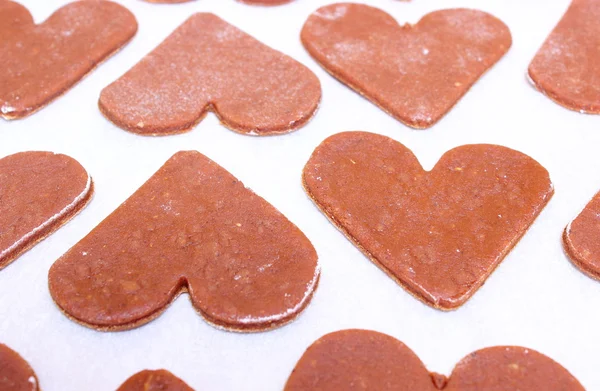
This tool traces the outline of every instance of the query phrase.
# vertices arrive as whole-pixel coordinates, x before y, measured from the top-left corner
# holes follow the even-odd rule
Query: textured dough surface
[[[303,233],[277,210],[217,164],[197,151],[178,152],[128,199],[53,265],[49,274],[49,286],[52,297],[65,314],[84,325],[101,330],[119,330],[133,328],[154,319],[183,291],[188,291],[193,305],[211,324],[235,331],[261,331],[282,325],[294,319],[308,305],[318,281],[319,271],[315,249]]]
[[[83,167],[75,160],[65,155],[48,152],[22,152],[0,159],[0,270],[36,243],[44,238],[69,220],[87,204],[93,193],[93,185],[90,177]]]
[[[19,4],[8,0],[0,0],[0,70],[0,115],[6,119],[22,118],[33,113],[64,93],[110,55],[119,49],[133,37],[137,31],[137,23],[135,17],[126,8],[110,1],[90,0],[76,1],[61,8],[55,12],[42,24],[36,25],[29,11]]]
[[[400,26],[390,15],[379,9],[362,4],[340,3],[321,7],[309,17],[302,30],[301,39],[308,52],[332,75],[367,98],[406,125],[416,128],[426,128],[432,126],[444,116],[484,73],[498,61],[510,48],[512,40],[508,27],[496,17],[480,11],[465,9],[450,9],[428,13],[417,24]]]
[[[566,228],[563,235],[563,242],[565,250],[571,260],[578,268],[591,277],[600,280],[600,192],[593,197],[583,210]]]
[[[600,114],[600,0],[574,0],[566,13],[547,39],[536,55],[529,67],[529,76],[533,83],[540,91],[559,104],[569,109],[586,113]]]
[[[387,137],[365,132],[345,132],[330,137],[317,147],[304,169],[303,178],[305,190],[327,217],[375,263],[416,297],[434,307],[446,310],[457,308],[469,299],[484,282],[523,235],[552,196],[553,188],[547,171],[538,163],[522,153],[496,145],[465,145],[446,152],[431,171],[425,171],[411,151],[401,144]]]
[[[124,75],[102,91],[99,103],[100,108],[107,118],[123,129],[146,135],[163,135],[188,131],[203,118],[207,111],[214,111],[224,125],[233,130],[247,134],[264,135],[288,132],[304,125],[317,110],[321,97],[320,81],[309,69],[286,55],[272,49],[213,14],[199,13],[191,17],[179,27],[160,45]]]
[[[0,390],[5,391],[40,391],[39,382],[33,370],[27,362],[17,353],[5,345],[0,343]]]
[[[487,348],[472,353],[457,364],[449,378],[435,373],[429,373],[419,358],[406,345],[392,337],[378,332],[363,330],[344,330],[325,335],[310,346],[297,363],[285,387],[285,391],[375,390],[382,391],[433,391],[437,390],[456,391],[585,391],[580,383],[563,367],[551,359],[533,350],[521,347],[501,346]]]
[[[144,370],[134,375],[125,381],[116,391],[195,391],[180,379],[168,371],[164,370]]]

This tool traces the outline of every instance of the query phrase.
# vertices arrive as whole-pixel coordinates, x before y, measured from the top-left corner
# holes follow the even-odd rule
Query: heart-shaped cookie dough
[[[424,16],[418,24],[401,26],[388,14],[378,9],[363,4],[339,3],[320,8],[309,17],[302,30],[301,39],[308,52],[331,74],[407,125],[416,128],[428,128],[441,119],[485,72],[501,58],[512,45],[511,35],[506,25],[496,18],[482,11],[463,9],[452,9],[433,12]]]
[[[285,4],[290,2],[294,0],[237,0],[240,2],[248,4],[255,5],[272,6]],[[152,3],[181,3],[190,1],[192,0],[144,0]]]
[[[133,195],[53,265],[49,274],[50,294],[66,315],[92,328],[111,331],[133,328],[154,319],[183,291],[187,291],[195,308],[213,325],[236,331],[261,331],[280,326],[294,319],[308,304],[317,285],[319,274],[316,251],[304,234],[271,205],[251,191],[224,169],[198,152],[178,152]]]
[[[195,391],[183,381],[168,371],[164,370],[144,370],[134,375],[125,381],[116,391]]]
[[[93,194],[93,184],[90,176],[78,162],[68,156],[49,152],[22,152],[0,159],[0,270],[28,249],[63,225],[87,205]]]
[[[596,0],[573,0],[569,9],[547,39],[530,64],[528,74],[535,87],[554,101],[566,108],[584,113],[600,114],[600,2]]]
[[[309,69],[286,55],[272,49],[213,14],[199,13],[192,16],[153,51],[119,79],[103,90],[99,102],[100,109],[109,119],[120,127],[133,132],[148,135],[162,135],[183,132],[189,130],[202,119],[208,110],[214,111],[225,126],[240,133],[262,135],[287,132],[303,126],[316,111],[321,97],[320,82]]]
[[[87,0],[73,2],[59,9],[42,24],[35,25],[29,11],[19,4],[8,0],[0,0],[0,70],[0,115],[6,119],[22,118],[33,113],[64,93],[110,55],[119,49],[133,37],[138,29],[135,17],[121,5],[106,0]]]
[[[31,367],[19,354],[3,344],[0,344],[0,390],[7,391],[40,391],[39,382],[35,373]]]
[[[566,252],[573,263],[576,266],[587,275],[600,281],[600,193],[597,193],[594,197],[577,217],[572,222],[567,225],[563,235],[563,244]]]
[[[457,308],[473,295],[522,236],[552,196],[553,188],[547,171],[530,157],[508,148],[492,145],[465,145],[446,152],[431,172],[424,171],[410,150],[390,138],[365,132],[346,132],[329,137],[316,149],[303,170],[304,189],[329,219],[375,263],[417,298],[434,307],[445,310]]]
[[[373,331],[361,330],[343,330],[326,335],[315,342],[308,348],[295,367],[285,387],[285,391],[375,390],[380,391],[433,391],[437,390],[456,391],[585,391],[581,384],[562,366],[544,355],[533,350],[520,347],[500,346],[483,349],[470,354],[458,363],[449,378],[435,373],[430,373],[411,349],[393,337]]]

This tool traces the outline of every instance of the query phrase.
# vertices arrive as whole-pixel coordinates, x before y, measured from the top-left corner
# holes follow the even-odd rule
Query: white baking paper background
[[[485,75],[448,115],[430,130],[412,131],[328,75],[308,55],[299,41],[300,29],[310,13],[329,1],[321,0],[300,0],[278,7],[253,7],[230,0],[199,0],[177,5],[155,5],[136,0],[121,0],[138,17],[139,31],[133,41],[62,97],[29,118],[10,122],[0,120],[0,156],[28,150],[48,150],[67,154],[80,161],[94,178],[96,193],[88,207],[65,226],[0,272],[0,340],[19,352],[35,368],[44,391],[113,390],[134,373],[145,368],[166,368],[198,390],[281,390],[297,360],[312,341],[329,332],[347,328],[367,328],[387,333],[405,342],[418,354],[429,370],[447,374],[462,357],[477,349],[498,344],[521,345],[541,351],[567,367],[588,390],[600,390],[599,362],[600,285],[574,268],[562,251],[561,232],[600,188],[600,117],[569,112],[533,89],[526,81],[526,69],[534,54],[567,8],[569,0],[414,0],[410,2],[375,0],[365,2],[383,9],[402,22],[415,22],[429,11],[452,7],[474,7],[490,12],[504,21],[512,31],[514,43],[507,55]],[[323,276],[312,302],[295,322],[270,332],[251,334],[228,333],[211,327],[193,310],[186,295],[180,297],[161,317],[136,330],[114,333],[97,332],[70,321],[56,308],[48,292],[47,273],[52,263],[100,222],[143,183],[177,150],[195,149],[209,156],[278,208],[307,234],[319,253]],[[375,266],[325,219],[301,189],[301,170],[315,147],[326,137],[345,130],[366,130],[391,137],[410,147],[428,170],[446,150],[467,143],[494,143],[514,148],[535,158],[549,170],[557,193],[527,234],[469,302],[455,312],[445,313],[429,308],[412,297]],[[312,69],[322,81],[323,99],[319,112],[306,127],[287,135],[260,138],[239,135],[221,126],[212,113],[189,133],[164,137],[143,137],[121,130],[102,117],[96,105],[100,91],[149,52],[192,13],[199,11],[213,12],[272,47],[289,54]],[[22,0],[40,23],[67,0]]]

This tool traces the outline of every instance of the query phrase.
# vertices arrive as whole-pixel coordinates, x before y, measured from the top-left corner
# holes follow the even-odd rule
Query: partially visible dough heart
[[[597,193],[576,218],[566,226],[563,236],[563,242],[565,250],[572,262],[582,271],[586,274],[595,279],[600,280],[600,193]]]
[[[554,101],[566,108],[584,113],[600,114],[600,0],[574,0],[566,13],[544,43],[529,66],[528,74],[535,87]]]
[[[224,125],[233,130],[247,134],[264,135],[288,132],[304,125],[316,112],[321,96],[320,82],[309,69],[291,58],[267,46],[213,14],[199,13],[191,17],[171,34],[167,39],[123,76],[102,91],[98,105],[105,116],[120,127],[133,132],[148,135],[162,135],[188,131],[200,121],[209,110],[214,111]]]
[[[4,344],[0,344],[0,390],[5,391],[40,391],[39,382],[35,373],[29,364],[17,353]]]
[[[8,0],[0,0],[0,70],[0,115],[6,119],[22,118],[33,113],[64,93],[106,58],[119,49],[134,36],[137,30],[137,23],[135,17],[121,5],[106,0],[86,0],[73,2],[59,9],[42,24],[36,25],[27,9],[19,4]]]
[[[59,228],[86,206],[93,194],[93,183],[91,178],[82,166],[76,161],[68,156],[49,152],[22,152],[0,159],[0,270],[38,242]]]
[[[416,128],[427,128],[439,121],[487,70],[495,64],[510,48],[512,41],[508,27],[495,17],[481,11],[465,9],[451,9],[433,12],[424,16],[417,24],[400,26],[390,15],[378,9],[362,4],[340,3],[325,6],[319,9],[308,18],[302,30],[301,39],[308,52],[331,74],[407,125]]]
[[[446,152],[431,171],[424,171],[413,153],[403,145],[387,137],[365,132],[345,132],[330,137],[317,147],[303,170],[303,183],[308,194],[327,217],[375,263],[416,297],[432,307],[445,310],[455,309],[467,301],[486,280],[527,230],[552,196],[553,188],[547,171],[533,159],[519,152],[496,145],[465,145]]]
[[[556,391],[585,391],[581,384],[563,367],[551,359],[533,350],[520,347],[500,346],[483,349],[470,354],[458,363],[449,378],[435,373],[430,373],[411,349],[393,337],[373,331],[361,330],[343,330],[326,335],[311,345],[301,357],[288,380],[284,391],[344,391],[349,390],[406,391]]]
[[[168,371],[164,370],[144,370],[132,376],[123,383],[116,391],[195,391],[183,381]]]
[[[52,297],[66,315],[83,324],[96,329],[113,331],[133,328],[148,322],[160,315],[180,293],[187,291],[195,308],[213,325],[235,331],[262,331],[281,326],[293,320],[308,304],[318,283],[319,271],[316,251],[303,233],[270,204],[247,188],[223,168],[197,151],[178,152],[126,201],[54,264],[49,272],[49,286]]]

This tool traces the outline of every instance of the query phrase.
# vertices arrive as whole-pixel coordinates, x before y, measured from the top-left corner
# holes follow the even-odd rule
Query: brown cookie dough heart
[[[552,196],[553,188],[547,171],[533,159],[517,151],[494,145],[465,145],[446,152],[431,171],[425,171],[410,150],[390,138],[365,132],[344,132],[326,139],[314,152],[304,169],[303,184],[308,194],[329,219],[378,266],[417,298],[436,308],[446,310],[457,308],[469,299],[484,282],[522,236]]]
[[[5,391],[40,391],[39,382],[34,371],[30,366],[19,354],[3,344],[0,344],[0,390]]]
[[[68,156],[49,152],[22,152],[0,159],[0,269],[12,262],[21,254],[62,226],[87,205],[93,194],[93,184],[90,176],[78,162]]]
[[[486,71],[491,67],[507,52],[512,42],[511,35],[506,25],[496,18],[481,11],[464,9],[453,9],[438,11],[426,15],[415,25],[400,26],[390,15],[376,8],[361,4],[339,3],[320,8],[309,17],[302,30],[301,39],[306,49],[329,73],[361,94],[406,125],[416,128],[427,128],[439,121]]]
[[[35,25],[29,12],[21,5],[8,0],[0,0],[0,69],[0,115],[6,119],[22,118],[33,113],[67,91],[102,61],[119,49],[133,37],[138,29],[135,17],[126,8],[110,1],[98,0],[87,0],[73,2],[59,9],[42,24]]]
[[[563,244],[566,252],[573,264],[590,277],[600,280],[600,193],[597,193],[594,197],[577,217],[572,222],[568,224],[563,234]]]
[[[307,306],[317,285],[319,274],[316,251],[304,234],[271,205],[251,191],[224,169],[198,152],[188,151],[176,154],[134,194],[52,266],[49,275],[49,286],[52,297],[67,316],[92,328],[112,331],[132,328],[146,323],[160,315],[181,292],[187,291],[195,308],[212,324],[226,329],[243,332],[268,330],[291,321]]]
[[[199,13],[192,16],[153,51],[119,79],[103,90],[99,102],[100,109],[106,117],[123,129],[146,135],[163,135],[188,131],[200,121],[209,110],[214,112],[225,126],[240,133],[262,135],[288,132],[304,125],[317,110],[321,95],[319,80],[309,69],[286,55],[272,49],[213,14]]]
[[[285,387],[285,391],[311,390],[315,391],[328,390],[429,391],[441,390],[450,391],[585,391],[579,382],[563,367],[551,359],[533,350],[520,347],[497,346],[476,351],[459,362],[449,378],[435,373],[429,373],[419,358],[405,345],[393,337],[373,331],[361,330],[343,330],[326,335],[315,342],[305,352],[294,369]]]
[[[125,381],[116,391],[195,391],[183,381],[168,371],[164,370],[144,370],[134,375]]]
[[[600,114],[600,2],[596,0],[574,0],[566,13],[547,39],[530,64],[528,74],[535,87],[555,102],[569,109],[587,113]]]
[[[240,2],[248,4],[255,5],[272,6],[285,4],[290,2],[294,0],[237,0]],[[143,0],[152,3],[181,3],[190,1],[192,0]]]

